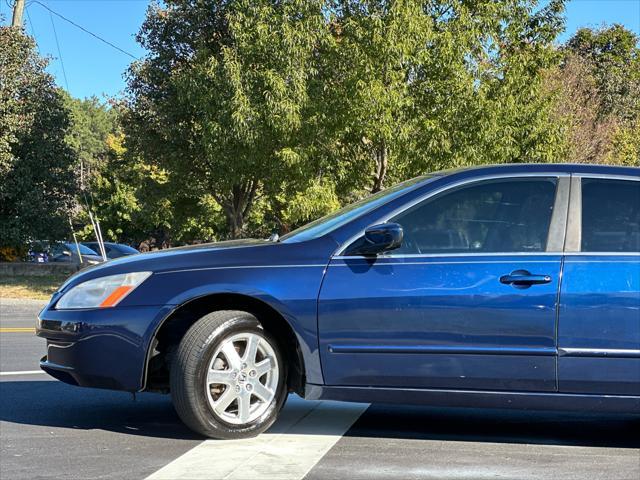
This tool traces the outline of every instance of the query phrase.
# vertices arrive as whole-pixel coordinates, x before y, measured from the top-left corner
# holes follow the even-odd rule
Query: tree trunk
[[[244,220],[243,216],[236,211],[232,211],[228,216],[227,214],[227,220],[229,231],[230,237],[233,239],[241,238],[244,227]]]
[[[257,181],[251,180],[241,184],[237,184],[233,186],[230,195],[224,198],[216,199],[223,209],[226,219],[230,238],[235,239],[242,237],[244,230],[246,219],[250,212],[256,196],[258,185]]]
[[[386,145],[383,143],[380,147],[376,149],[375,155],[376,163],[376,171],[374,177],[374,183],[372,188],[371,193],[376,193],[382,190],[384,182],[388,167],[388,151]]]

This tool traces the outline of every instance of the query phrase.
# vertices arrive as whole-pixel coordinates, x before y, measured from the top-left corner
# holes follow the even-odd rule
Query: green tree
[[[636,121],[625,127],[619,128],[613,133],[611,140],[611,149],[605,159],[605,163],[621,164],[622,165],[640,167],[640,121]]]
[[[411,1],[390,2],[377,0],[369,1],[338,0],[330,3],[329,18],[332,40],[323,51],[319,69],[322,73],[314,90],[318,112],[314,118],[318,118],[322,126],[318,131],[328,132],[329,152],[334,158],[331,172],[348,182],[339,189],[365,188],[375,193],[382,189],[389,173],[411,153],[419,130],[419,118],[416,114],[416,99],[412,89],[416,73],[426,59],[426,48],[433,36],[431,19],[424,14],[421,2]]]
[[[253,206],[261,194],[278,191],[283,180],[302,168],[303,156],[290,147],[302,126],[302,113],[308,100],[307,82],[314,73],[313,56],[325,24],[321,2],[312,0],[281,2],[244,0],[224,2],[214,1],[172,0],[151,6],[138,39],[150,53],[145,59],[132,67],[129,80],[130,112],[125,123],[129,149],[152,162],[156,162],[169,172],[169,180],[184,197],[202,199],[209,194],[222,209],[229,233],[233,238],[241,235]]]
[[[640,109],[640,38],[622,25],[614,25],[597,29],[583,28],[579,30],[569,39],[564,49],[566,53],[576,55],[589,63],[597,85],[597,89],[600,99],[600,108],[598,113],[602,117],[612,115],[624,122],[631,122],[637,120]]]
[[[89,209],[100,222],[104,240],[136,244],[148,240],[155,246],[168,246],[173,243],[215,238],[217,232],[210,226],[212,218],[220,225],[219,210],[208,198],[191,198],[173,190],[168,181],[168,173],[158,165],[146,162],[126,149],[120,122],[126,107],[119,101],[100,102],[97,98],[76,99],[65,94],[65,102],[71,113],[71,125],[66,140],[76,153],[79,163],[76,170],[81,183],[74,218],[78,236],[82,239],[95,239],[95,233],[89,215]]]
[[[81,199],[83,208],[77,218],[80,223],[86,225],[80,233],[81,238],[89,238],[95,235],[88,214],[89,208],[100,221],[103,235],[106,240],[135,244],[153,237],[159,245],[170,245],[168,230],[172,227],[171,193],[167,188],[167,173],[156,166],[147,164],[129,154],[124,146],[124,135],[116,128],[113,133],[109,133],[105,139],[101,156],[101,162],[89,179]]]
[[[577,31],[561,49],[563,61],[548,77],[549,88],[558,92],[553,114],[563,127],[567,148],[565,160],[575,162],[610,163],[640,165],[640,145],[635,141],[640,123],[640,39],[633,33],[618,25],[596,29],[583,28]]]
[[[65,104],[70,112],[71,127],[67,135],[67,142],[76,153],[79,161],[78,170],[82,187],[91,182],[93,175],[99,172],[109,153],[108,137],[116,132],[117,126],[117,119],[116,112],[109,105],[99,101],[96,97],[81,99],[74,98],[65,92]]]
[[[332,1],[329,18],[333,42],[321,56],[321,75],[318,79],[318,112],[310,118],[319,120],[316,130],[325,136],[331,174],[337,178],[339,191],[365,188],[376,192],[387,183],[437,169],[487,162],[549,161],[557,158],[562,146],[559,126],[550,124],[551,99],[541,95],[545,71],[559,60],[552,43],[562,28],[563,1],[553,1],[538,10],[536,0],[520,0],[507,2],[446,0],[428,2],[369,0]]]
[[[0,27],[0,245],[21,248],[26,241],[33,239],[55,239],[66,238],[70,232],[68,222],[77,186],[74,169],[77,157],[65,141],[69,124],[69,113],[64,104],[63,96],[50,75],[45,72],[46,61],[38,56],[32,39],[24,35],[20,29]]]
[[[475,159],[473,163],[559,162],[567,152],[562,132],[562,124],[553,117],[553,108],[556,92],[545,90],[545,79],[549,70],[554,68],[561,59],[553,42],[564,27],[563,15],[564,1],[550,1],[542,8],[536,10],[539,1],[515,1],[483,6],[487,27],[480,30],[482,36],[478,43],[483,46],[472,63],[478,65],[474,81],[479,101],[469,103],[477,108],[477,123],[473,124],[473,131],[478,132],[473,138]],[[465,125],[459,124],[456,133],[465,131]],[[466,149],[459,149],[459,153],[465,153]]]

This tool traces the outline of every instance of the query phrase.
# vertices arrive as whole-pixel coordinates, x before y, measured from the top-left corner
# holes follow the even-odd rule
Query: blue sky
[[[27,31],[36,38],[40,54],[52,57],[49,70],[55,77],[58,84],[66,88],[76,97],[116,95],[125,88],[124,73],[132,58],[101,42],[58,17],[51,15],[39,2],[116,45],[136,57],[141,57],[144,53],[134,38],[144,18],[148,0],[27,0],[25,19]],[[568,3],[566,14],[566,30],[560,40],[564,40],[582,26],[598,27],[604,24],[620,23],[640,35],[640,0],[573,0]],[[0,16],[4,16],[5,23],[10,21],[12,0],[0,0]]]

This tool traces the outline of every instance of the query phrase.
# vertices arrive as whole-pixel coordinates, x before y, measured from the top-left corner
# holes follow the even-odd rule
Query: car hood
[[[198,258],[203,260],[222,251],[228,252],[233,249],[244,249],[250,247],[259,247],[272,246],[275,244],[267,240],[251,239],[245,239],[241,240],[234,240],[171,248],[167,249],[159,250],[121,257],[109,261],[101,266],[107,268],[119,266],[124,267],[129,264],[150,264],[163,270],[167,267],[190,257]]]
[[[227,241],[166,249],[125,256],[110,260],[106,262],[86,268],[66,281],[61,290],[71,283],[77,283],[102,276],[139,271],[148,271],[155,272],[177,270],[185,270],[230,265],[252,264],[260,262],[270,258],[261,251],[270,248],[277,248],[283,245],[266,240],[253,239]]]

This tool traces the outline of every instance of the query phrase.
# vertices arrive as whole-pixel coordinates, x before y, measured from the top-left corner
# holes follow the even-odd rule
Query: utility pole
[[[22,17],[23,19],[23,13],[25,4],[25,0],[15,0],[12,21],[12,27],[22,28],[23,24]]]

